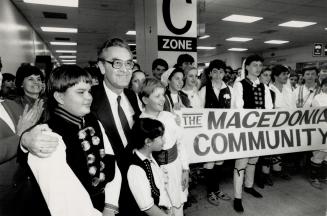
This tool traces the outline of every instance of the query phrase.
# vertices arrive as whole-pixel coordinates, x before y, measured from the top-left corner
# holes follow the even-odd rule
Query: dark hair
[[[140,71],[141,69],[140,65],[138,63],[134,63],[133,67],[134,68],[132,69],[137,68],[136,71]]]
[[[327,78],[324,78],[321,82],[321,86],[326,85],[327,85]]]
[[[41,80],[44,81],[44,76],[40,69],[35,66],[32,66],[28,64],[26,64],[19,67],[16,73],[16,78],[15,83],[18,95],[24,95],[24,90],[22,87],[23,82],[25,78],[30,76],[33,75],[40,76]]]
[[[207,73],[208,71],[209,75],[211,71],[215,68],[219,70],[220,69],[224,69],[224,70],[226,69],[226,65],[224,61],[217,59],[213,60],[212,60],[209,65]]]
[[[302,72],[303,76],[305,72],[310,70],[314,70],[316,73],[317,76],[319,72],[317,68],[317,67],[312,66],[310,67],[304,67],[302,70]]]
[[[50,73],[49,78],[47,84],[46,93],[48,97],[48,108],[50,109],[54,109],[58,104],[54,97],[54,93],[57,92],[63,93],[64,92],[69,88],[77,84],[82,81],[83,81],[89,84],[92,84],[92,78],[90,74],[85,70],[76,65],[64,65],[55,69]]]
[[[3,74],[3,78],[2,82],[9,81],[15,81],[15,77],[16,78],[13,74],[7,73],[3,73],[2,76]]]
[[[112,47],[121,47],[125,48],[130,52],[131,52],[129,47],[122,39],[118,38],[111,38],[113,39],[109,39],[103,43],[101,47],[99,48],[97,53],[98,57],[100,57],[104,49],[106,49]]]
[[[263,72],[267,71],[271,71],[272,73],[272,68],[268,67],[264,67],[266,68],[263,68],[259,75],[259,78],[261,76]]]
[[[147,78],[146,78],[139,94],[139,96],[143,103],[142,97],[149,97],[153,92],[156,88],[160,88],[165,89],[164,85],[158,80],[154,78],[151,77]]]
[[[297,79],[299,75],[294,71],[291,71],[290,76],[291,77],[297,77]]]
[[[275,76],[278,77],[281,73],[285,72],[289,72],[289,69],[286,67],[282,65],[275,65],[274,67],[273,65],[271,72],[272,70],[271,79],[274,83],[275,81]]]
[[[249,65],[253,62],[255,61],[259,61],[263,63],[264,61],[264,60],[261,56],[254,54],[256,55],[251,55],[246,58],[245,62],[245,66]]]
[[[140,149],[144,147],[146,138],[147,139],[153,140],[159,136],[163,136],[165,129],[163,124],[159,121],[154,119],[146,118],[139,118],[134,124],[132,129],[132,133],[134,138],[133,147],[137,148],[135,149]]]
[[[173,76],[177,73],[182,73],[184,78],[184,71],[180,68],[175,68],[170,74],[168,78],[168,80],[171,80]]]
[[[166,71],[167,69],[168,71],[168,64],[164,59],[158,58],[154,60],[152,64],[152,70],[153,70],[159,65],[164,67]]]
[[[134,78],[136,73],[143,73],[145,76],[146,78],[146,75],[144,71],[140,70],[135,70],[132,74],[128,88],[131,89],[132,85],[133,78]]]
[[[191,55],[187,54],[183,54],[179,55],[179,56],[177,60],[177,66],[180,66],[178,67],[182,66],[183,63],[186,62],[194,63],[194,59]]]
[[[264,59],[260,56],[256,54],[255,55],[251,55],[247,57],[244,63],[245,69],[244,67],[245,75],[248,75],[248,70],[247,72],[246,66],[250,65],[251,63],[255,61],[259,61],[263,63]]]

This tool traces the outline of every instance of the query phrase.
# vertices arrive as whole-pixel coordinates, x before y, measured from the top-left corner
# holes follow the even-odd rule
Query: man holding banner
[[[252,55],[247,57],[245,61],[245,72],[246,78],[234,84],[234,96],[232,99],[232,108],[255,109],[272,109],[273,107],[272,101],[270,95],[269,89],[265,88],[264,84],[260,83],[258,76],[260,75],[263,65],[263,60],[260,56],[256,55]],[[238,212],[243,212],[244,210],[242,203],[242,188],[245,174],[245,184],[244,191],[258,198],[263,196],[253,188],[254,177],[255,171],[255,167],[259,157],[252,157],[250,158],[243,158],[235,160],[234,177],[234,210]]]

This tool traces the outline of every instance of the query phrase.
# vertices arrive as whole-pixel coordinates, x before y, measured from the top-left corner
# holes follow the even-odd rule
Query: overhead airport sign
[[[321,43],[314,43],[313,56],[322,56],[323,52],[323,44]]]
[[[164,36],[158,36],[158,50],[161,51],[181,51],[196,52],[196,44],[197,40],[196,38],[186,37],[182,37]]]
[[[178,56],[183,53],[190,54],[197,62],[196,46],[197,48],[197,9],[196,11],[197,4],[197,0],[157,0],[157,21],[158,53],[158,57],[167,60],[170,66],[175,64]]]
[[[272,110],[253,110],[249,109],[245,110],[237,109],[182,109],[179,113],[183,129],[182,145],[185,147],[190,163],[196,163],[231,159],[269,155],[289,153],[293,152],[308,151],[323,149],[327,150],[327,107],[322,108],[302,109],[288,110],[284,109]]]

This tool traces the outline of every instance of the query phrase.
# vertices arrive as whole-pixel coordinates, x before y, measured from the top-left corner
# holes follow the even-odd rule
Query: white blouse
[[[128,170],[127,175],[128,183],[132,193],[141,211],[145,211],[149,209],[154,205],[154,201],[152,197],[150,183],[146,175],[146,172],[140,167],[136,165],[131,165]],[[171,205],[167,192],[165,188],[165,176],[161,169],[157,163],[152,156],[152,154],[150,158],[145,157],[142,153],[135,149],[135,153],[142,161],[148,159],[150,162],[152,172],[155,184],[160,191],[159,206],[164,206],[170,209]]]

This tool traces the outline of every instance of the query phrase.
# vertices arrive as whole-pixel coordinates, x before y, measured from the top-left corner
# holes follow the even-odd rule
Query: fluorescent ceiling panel
[[[204,35],[200,37],[198,38],[200,39],[205,39],[210,37],[210,35]]]
[[[66,59],[76,59],[76,56],[59,56],[59,58]]]
[[[78,44],[75,42],[56,42],[54,41],[49,43],[52,45],[66,45],[75,46]]]
[[[272,44],[280,44],[289,43],[289,41],[279,40],[268,40],[270,41],[266,41],[263,43]]]
[[[45,26],[41,27],[42,31],[47,32],[53,32],[68,33],[77,33],[78,31],[78,29],[76,28],[70,28],[54,27],[43,27]]]
[[[134,30],[130,30],[126,32],[126,35],[136,35],[136,31]]]
[[[264,18],[260,17],[250,16],[240,15],[233,14],[229,16],[222,19],[222,20],[227,21],[237,22],[246,23],[252,23],[262,19]]]
[[[233,37],[226,39],[226,41],[230,41],[241,42],[245,42],[253,40],[252,38],[248,38],[238,37]]]
[[[77,51],[75,50],[56,50],[56,53],[77,53]]]
[[[197,49],[200,50],[209,50],[216,49],[216,47],[202,46],[198,46]]]
[[[317,24],[315,23],[317,22],[313,22],[299,21],[295,21],[293,20],[291,21],[279,24],[278,26],[289,27],[297,28],[301,28],[313,25]]]
[[[240,52],[249,50],[246,48],[230,48],[227,50],[232,51],[239,51]]]
[[[40,4],[47,5],[57,6],[72,7],[78,7],[79,3],[79,1],[77,0],[22,0],[26,3]]]

